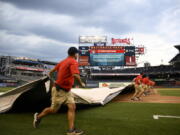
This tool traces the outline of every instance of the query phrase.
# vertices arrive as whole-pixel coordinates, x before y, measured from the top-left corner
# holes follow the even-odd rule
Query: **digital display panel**
[[[123,66],[124,64],[124,53],[90,53],[90,65],[93,66]]]
[[[125,46],[125,56],[134,56],[135,54],[135,46]]]
[[[135,54],[136,56],[135,50],[136,52],[135,46],[80,46],[79,49],[79,65],[82,66],[89,66],[87,65],[94,66],[135,66],[136,64],[136,59]]]

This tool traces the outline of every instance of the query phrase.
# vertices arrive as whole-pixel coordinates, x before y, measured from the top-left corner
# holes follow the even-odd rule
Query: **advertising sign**
[[[137,47],[136,50],[137,53],[140,54],[144,54],[145,51],[144,47]]]
[[[126,66],[136,66],[136,60],[135,56],[125,56],[125,60]]]
[[[100,42],[106,43],[107,41],[107,36],[80,36],[79,39],[79,43],[102,43]]]
[[[79,56],[79,66],[88,66],[89,64],[89,56]]]
[[[123,43],[130,45],[131,44],[130,39],[131,38],[119,39],[112,38],[112,44]]]
[[[132,83],[126,82],[122,83],[118,82],[100,82],[99,84],[99,88],[108,87],[112,88],[123,87],[131,84]]]

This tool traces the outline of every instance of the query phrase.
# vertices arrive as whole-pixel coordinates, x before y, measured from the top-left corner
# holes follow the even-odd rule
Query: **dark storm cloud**
[[[48,12],[52,12],[56,13],[67,14],[71,15],[80,16],[85,15],[85,16],[89,14],[93,14],[96,10],[105,5],[107,1],[105,0],[94,0],[96,1],[90,0],[2,0],[0,1],[8,2],[15,5],[16,6],[20,8],[27,9],[38,10]]]
[[[33,56],[38,58],[51,60],[62,58],[66,56],[65,52],[70,45],[65,46],[65,44],[78,44],[78,35],[112,35],[118,38],[122,35],[127,35],[130,33],[140,33],[142,36],[145,35],[161,34],[167,39],[174,40],[179,35],[179,18],[180,0],[115,0],[0,0],[0,53],[33,57]],[[149,37],[147,41],[151,41]],[[40,40],[40,42],[36,42]]]
[[[162,19],[163,15],[165,11],[174,7],[180,6],[180,1],[176,0],[173,1],[169,0],[160,0],[156,1],[144,0],[125,0],[121,1],[117,0],[110,0],[107,6],[102,7],[97,11],[95,16],[92,15],[87,17],[82,17],[84,18],[80,19],[80,24],[86,26],[86,27],[91,26],[101,27],[102,28],[106,31],[115,34],[126,34],[130,32],[138,32],[153,33],[155,32],[157,28],[156,27]]]
[[[107,0],[98,0],[94,1],[86,0],[74,0],[76,1],[68,0],[51,0],[53,1],[45,0],[3,0],[4,2],[8,2],[15,5],[21,9],[30,9],[36,11],[36,10],[40,11],[44,11],[44,14],[51,12],[51,13],[55,12],[58,14],[65,14],[73,17],[73,21],[78,23],[75,27],[83,26],[85,30],[87,27],[101,28],[105,32],[109,33],[118,34],[126,34],[132,32],[140,32],[153,33],[155,30],[157,25],[161,19],[161,15],[164,11],[170,7],[179,4],[178,0],[171,1],[169,0],[149,1],[151,0],[122,0],[124,1],[114,0],[109,1]],[[29,30],[32,33],[39,35],[57,40],[65,41],[74,42],[77,35],[81,34],[80,30],[78,34],[74,34],[74,27],[69,26],[65,29],[67,30],[57,29],[53,25],[59,22],[55,22],[46,27],[40,24],[28,24]],[[0,24],[9,25],[5,28],[12,27],[16,27],[11,23],[5,22]],[[22,29],[27,29],[26,27]],[[71,28],[72,32],[69,30]],[[42,20],[45,21],[47,20]]]
[[[42,36],[46,38],[55,40],[68,43],[72,43],[76,42],[77,38],[74,34],[73,36],[73,33],[67,33],[67,31],[59,30],[53,27],[52,28],[50,27],[47,28],[47,27],[40,26],[42,27],[36,26],[38,27],[33,27],[30,29],[28,30],[37,35],[38,35]]]
[[[28,36],[19,36],[8,33],[6,33],[6,38],[3,39],[2,37],[0,40],[0,55],[7,55],[20,56],[24,56],[32,58],[37,58],[43,60],[58,61],[67,56],[67,49],[69,48],[68,44],[67,46],[63,44],[59,43],[54,43],[50,41],[45,41],[41,40],[38,44],[29,43],[27,37]],[[20,41],[21,38],[24,38],[24,41]],[[34,37],[29,37],[33,40],[34,40]],[[12,40],[7,40],[10,39]]]

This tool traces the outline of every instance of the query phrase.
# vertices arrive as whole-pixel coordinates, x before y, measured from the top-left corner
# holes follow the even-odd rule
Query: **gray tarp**
[[[51,87],[49,79],[47,77],[43,77],[43,78],[36,80],[19,87],[7,92],[0,95],[0,113],[6,112],[11,111],[9,112],[24,111],[39,111],[43,109],[45,107],[50,105],[50,101],[51,93],[50,91]],[[122,91],[128,84],[124,84],[122,87],[109,89],[111,88],[103,88],[83,89],[80,88],[72,89],[72,91],[74,94],[76,103],[83,104],[96,104],[103,105],[109,102],[110,101]]]

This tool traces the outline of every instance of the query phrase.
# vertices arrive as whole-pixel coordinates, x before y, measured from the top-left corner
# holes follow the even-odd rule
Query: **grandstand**
[[[4,82],[3,85],[5,85],[5,79],[3,80],[3,78],[8,78],[11,80],[14,80],[14,82],[28,82],[33,80],[38,79],[44,76],[56,63],[54,62],[45,61],[41,61],[37,59],[33,59],[25,57],[6,56],[0,56],[0,68],[1,82],[2,80]]]

